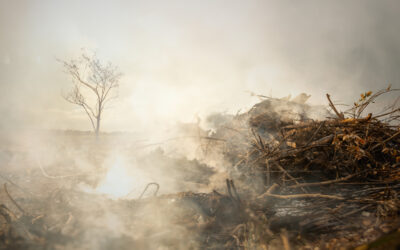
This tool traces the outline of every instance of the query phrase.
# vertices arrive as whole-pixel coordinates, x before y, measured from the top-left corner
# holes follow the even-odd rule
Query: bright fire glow
[[[107,172],[106,176],[100,184],[96,189],[97,192],[109,195],[114,198],[120,198],[125,196],[129,194],[129,192],[139,183],[135,183],[135,179],[121,161],[122,160],[117,160]]]

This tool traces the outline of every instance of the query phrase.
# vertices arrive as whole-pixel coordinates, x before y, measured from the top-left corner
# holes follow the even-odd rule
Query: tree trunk
[[[100,126],[101,119],[102,107],[102,102],[103,101],[99,100],[98,105],[98,111],[96,119],[96,128],[95,132],[96,138],[97,139],[99,138]]]
[[[96,120],[96,125],[95,134],[97,140],[99,136],[100,126],[100,115]]]

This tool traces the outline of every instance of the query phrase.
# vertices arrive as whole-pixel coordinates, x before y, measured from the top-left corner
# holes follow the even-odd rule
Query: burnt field
[[[195,124],[183,124],[177,129],[179,136],[157,143],[151,143],[136,135],[124,133],[102,134],[97,140],[89,133],[52,131],[11,134],[2,135],[1,161],[0,222],[0,249],[295,249],[380,248],[395,249],[399,247],[400,171],[400,150],[399,109],[394,106],[378,114],[365,112],[378,96],[394,90],[388,89],[377,93],[366,93],[346,112],[342,112],[328,99],[331,111],[307,105],[301,100],[285,100],[265,97],[248,111],[236,115],[216,114],[207,118],[213,129],[206,130]]]

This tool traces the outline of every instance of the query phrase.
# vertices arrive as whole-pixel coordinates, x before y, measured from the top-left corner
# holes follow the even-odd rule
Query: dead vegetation
[[[231,117],[225,122],[219,123],[219,127],[208,137],[216,140],[201,139],[207,142],[207,152],[220,152],[231,165],[226,169],[233,180],[227,179],[223,189],[205,193],[187,192],[155,196],[160,186],[155,182],[143,190],[151,195],[142,194],[138,199],[114,200],[95,194],[88,194],[78,190],[57,188],[39,197],[35,197],[26,193],[18,199],[13,198],[11,187],[18,188],[17,184],[4,185],[3,197],[8,199],[10,205],[1,204],[0,249],[179,249],[313,249],[317,247],[324,249],[349,248],[368,243],[400,227],[400,135],[399,120],[400,110],[394,106],[377,115],[363,113],[371,103],[382,94],[398,90],[387,89],[374,94],[370,92],[364,93],[349,111],[341,112],[327,95],[334,117],[317,120],[308,115],[317,111],[306,104],[277,99],[268,98],[253,107],[249,112]],[[99,219],[110,215],[119,217],[111,220],[120,222],[118,233]],[[374,247],[394,248],[400,244],[394,236]],[[191,180],[202,171],[192,171]],[[199,176],[198,182],[208,182]]]

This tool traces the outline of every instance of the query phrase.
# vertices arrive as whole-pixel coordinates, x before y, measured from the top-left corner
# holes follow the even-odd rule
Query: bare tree
[[[66,73],[71,76],[74,86],[72,90],[68,93],[63,95],[64,99],[71,103],[82,107],[90,120],[94,133],[95,131],[96,139],[99,135],[100,128],[103,112],[109,101],[117,97],[117,90],[119,86],[119,80],[122,75],[117,68],[110,63],[102,64],[97,57],[96,54],[90,55],[84,53],[76,60],[65,61],[60,60],[64,67]]]

